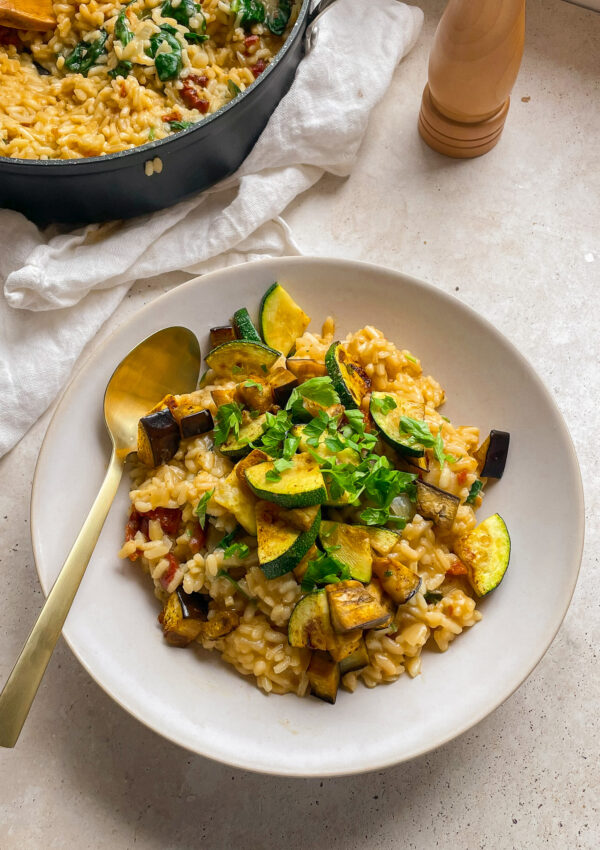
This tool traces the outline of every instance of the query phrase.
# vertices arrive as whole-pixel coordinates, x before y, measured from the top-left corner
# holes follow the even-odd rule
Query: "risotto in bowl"
[[[444,653],[455,638],[482,618],[475,601],[498,587],[509,564],[510,539],[504,520],[497,513],[478,523],[476,517],[488,479],[501,479],[508,454],[509,433],[495,429],[481,442],[476,425],[455,426],[441,411],[446,393],[435,378],[423,372],[421,361],[370,324],[338,340],[333,317],[327,317],[317,332],[308,330],[310,318],[280,283],[269,286],[259,307],[258,331],[245,305],[236,310],[230,324],[211,328],[207,368],[198,391],[182,396],[168,395],[140,420],[126,539],[120,553],[147,571],[163,608],[159,617],[167,643],[181,648],[195,642],[220,656],[267,693],[309,694],[335,704],[339,686],[353,692],[360,681],[369,688],[421,673],[423,649],[429,644]]]

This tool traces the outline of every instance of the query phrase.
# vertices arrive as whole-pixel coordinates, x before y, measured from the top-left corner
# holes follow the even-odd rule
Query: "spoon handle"
[[[123,473],[123,460],[113,451],[104,481],[91,509],[42,609],[40,614],[0,695],[0,747],[13,747],[17,741],[87,566],[118,488]]]

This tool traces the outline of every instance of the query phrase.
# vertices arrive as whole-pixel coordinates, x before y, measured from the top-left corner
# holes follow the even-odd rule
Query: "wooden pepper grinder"
[[[428,83],[424,90],[419,120],[419,132],[428,145],[439,152],[457,158],[468,158],[482,155],[495,146],[501,134],[509,107],[511,91],[519,71],[524,45],[525,19],[525,0],[449,0],[436,31],[429,59]]]

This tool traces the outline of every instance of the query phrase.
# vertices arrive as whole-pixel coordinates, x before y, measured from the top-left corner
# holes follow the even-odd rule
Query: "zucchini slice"
[[[369,535],[363,527],[322,520],[320,528],[319,538],[324,547],[337,547],[334,554],[335,558],[348,567],[352,578],[366,584],[371,580],[372,570],[372,555]]]
[[[340,671],[338,663],[334,662],[326,653],[318,652],[313,653],[311,661],[307,671],[307,675],[310,683],[312,695],[331,704],[335,704],[340,680]]]
[[[290,525],[281,518],[278,508],[269,502],[260,501],[256,503],[255,510],[258,545],[258,557],[261,568],[266,577],[270,579],[286,574],[295,568],[314,544],[317,536],[321,518],[319,507],[314,508],[314,518],[311,528],[304,532]]]
[[[212,350],[222,344],[236,340],[236,333],[233,327],[229,325],[225,325],[223,326],[217,326],[210,329],[209,334],[209,349]]]
[[[235,467],[226,478],[220,480],[215,487],[213,497],[215,502],[233,514],[239,523],[250,535],[257,535],[255,512],[255,500],[253,495],[240,483]]]
[[[266,428],[266,414],[264,414],[240,427],[238,437],[232,431],[225,442],[219,447],[219,451],[227,457],[234,459],[239,459],[244,457],[250,453],[253,447],[250,444],[260,439]]]
[[[393,601],[400,605],[406,603],[414,596],[421,586],[421,579],[417,574],[395,559],[389,558],[376,558],[373,563],[373,569],[378,578],[383,589]]]
[[[260,336],[254,325],[246,308],[239,308],[234,314],[233,319],[233,324],[238,338],[242,340],[261,342]]]
[[[316,449],[308,444],[304,436],[305,425],[296,425],[293,429],[292,434],[300,438],[300,442],[298,448],[299,452],[306,452],[310,449],[316,450],[319,455],[325,458],[336,457],[338,463],[351,463],[358,466],[360,460],[360,455],[354,450],[350,448],[343,449],[341,452],[335,453],[326,446],[325,441],[329,435],[325,431],[319,438],[318,446]],[[346,492],[342,493],[340,499],[333,499],[330,493],[330,487],[324,476],[327,493],[326,499],[322,504],[332,507],[340,507],[346,505],[350,502],[350,494]]]
[[[373,392],[371,396],[370,411],[372,417],[380,431],[383,438],[387,443],[404,455],[415,458],[422,457],[425,452],[425,446],[413,441],[412,437],[399,429],[401,416],[423,421],[425,412],[425,404],[405,400],[396,394],[383,392]],[[395,408],[385,413],[381,413],[381,409],[375,400],[383,400],[387,397],[391,397],[396,404]]]
[[[340,398],[341,403],[347,408],[360,408],[363,397],[370,389],[371,382],[363,368],[348,355],[343,345],[339,342],[333,342],[330,347],[325,357],[325,363],[328,373],[332,380],[333,385]]]
[[[349,580],[327,585],[326,589],[330,608],[330,619],[335,631],[342,634],[359,629],[365,629],[376,628],[390,622],[391,614],[359,581]]]
[[[479,476],[496,479],[500,479],[504,472],[508,454],[510,440],[510,436],[509,432],[495,430],[491,430],[487,438],[477,450],[474,455],[478,462]]]
[[[439,528],[448,531],[452,528],[460,502],[459,498],[433,485],[420,480],[416,480],[417,512],[424,518],[432,520]]]
[[[364,530],[368,535],[371,547],[379,555],[387,555],[399,542],[401,538],[401,532],[396,530],[369,526],[357,526]]]
[[[481,597],[492,591],[500,584],[509,565],[511,546],[510,536],[506,525],[500,514],[494,514],[485,520],[469,533],[458,540],[455,546],[455,552],[465,565],[468,572],[468,579],[476,594]]]
[[[361,638],[358,648],[351,654],[340,660],[339,664],[340,670],[340,674],[343,675],[349,672],[356,671],[363,669],[369,665],[369,658],[368,653],[364,639]]]
[[[219,378],[226,377],[235,380],[240,380],[255,374],[266,375],[280,355],[278,351],[273,350],[262,343],[243,340],[236,340],[221,344],[207,355],[206,362]]]
[[[329,613],[329,607],[325,589],[307,594],[297,602],[291,613],[288,625],[288,641],[291,647],[303,647],[326,651],[332,630]]]
[[[260,325],[263,338],[266,344],[287,356],[294,346],[297,338],[303,335],[311,320],[280,284],[274,283],[266,292],[261,302],[260,309]]]
[[[246,480],[254,494],[260,498],[273,502],[282,507],[292,508],[319,505],[325,501],[327,494],[322,474],[318,464],[309,453],[301,453],[293,456],[291,460],[292,467],[281,472],[280,477],[276,480],[269,480],[267,475],[274,470],[274,461],[269,461],[256,465],[245,471]]]

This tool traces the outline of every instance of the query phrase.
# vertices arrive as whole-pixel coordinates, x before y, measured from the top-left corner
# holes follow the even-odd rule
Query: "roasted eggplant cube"
[[[210,640],[215,640],[225,636],[234,630],[239,624],[239,615],[234,611],[221,611],[215,613],[212,617],[202,624],[201,637]]]
[[[340,680],[340,672],[338,663],[332,660],[327,653],[316,651],[313,654],[307,673],[311,688],[311,694],[331,704],[335,704]]]
[[[298,379],[292,372],[285,368],[281,367],[273,372],[269,378],[269,382],[273,391],[273,402],[281,407],[285,406],[294,388],[298,386]]]
[[[327,585],[326,589],[329,603],[331,622],[335,631],[341,634],[361,629],[375,628],[389,622],[391,618],[390,612],[377,601],[360,582],[349,580]]]
[[[169,596],[162,613],[162,624],[164,636],[169,644],[174,646],[183,647],[197,639],[201,632],[206,618],[206,608],[200,608],[195,600],[188,603],[184,600],[182,605],[182,596],[186,597],[189,595],[175,591]],[[192,610],[197,616],[188,616]],[[198,593],[188,596],[200,596]]]
[[[364,640],[362,638],[356,650],[351,654],[340,660],[339,665],[340,669],[340,673],[342,676],[349,672],[356,671],[363,669],[369,665],[369,658],[367,648]]]
[[[332,630],[327,639],[327,649],[333,660],[339,662],[351,655],[358,649],[363,639],[363,632],[361,628],[353,632],[348,632],[344,634],[337,634]]]
[[[211,412],[207,409],[192,409],[193,405],[187,405],[182,412],[183,414],[179,420],[181,435],[183,439],[206,433],[214,428],[213,418]]]
[[[373,564],[373,569],[378,578],[385,593],[395,602],[400,605],[409,601],[421,587],[421,578],[414,572],[397,560],[390,558],[375,558]]]
[[[175,592],[177,595],[181,606],[182,616],[185,619],[193,619],[206,620],[209,608],[210,596],[199,593],[200,592],[186,593],[180,586]]]
[[[508,454],[510,440],[510,436],[509,432],[497,430],[491,430],[489,435],[475,453],[475,457],[478,462],[479,476],[489,478],[500,479],[504,472]]]
[[[179,426],[170,409],[166,408],[146,415],[139,420],[138,429],[137,451],[139,460],[150,467],[156,467],[170,460],[179,448],[180,436]]]
[[[324,363],[320,363],[316,360],[305,358],[288,358],[286,362],[287,369],[297,378],[301,381],[304,381],[314,377],[323,377],[327,375],[327,369]]]
[[[211,350],[224,343],[232,341],[236,339],[236,333],[233,326],[226,325],[224,326],[219,326],[211,328],[209,332],[209,345]]]
[[[448,531],[452,528],[460,502],[459,498],[433,485],[418,480],[416,481],[417,511],[423,518],[432,520],[439,528]]]
[[[273,392],[272,387],[263,379],[253,376],[239,383],[235,392],[235,400],[243,407],[263,413],[270,409],[273,403]]]
[[[236,387],[230,387],[232,388],[220,389],[216,389],[211,391],[212,398],[217,407],[232,403],[235,395]]]

